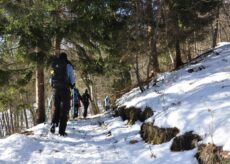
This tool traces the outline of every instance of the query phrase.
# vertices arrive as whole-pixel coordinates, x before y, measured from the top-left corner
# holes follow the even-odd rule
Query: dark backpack
[[[58,58],[56,58],[53,62],[51,66],[51,73],[52,87],[57,89],[62,88],[68,88],[69,86],[69,84],[67,74],[67,62],[65,60]]]

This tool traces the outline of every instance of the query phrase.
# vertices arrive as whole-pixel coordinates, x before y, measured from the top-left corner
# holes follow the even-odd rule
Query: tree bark
[[[44,90],[44,68],[42,64],[37,64],[36,77],[36,97],[37,111],[36,109],[37,115],[36,124],[42,123],[45,122],[45,99],[44,95],[45,97]]]
[[[152,70],[154,74],[160,72],[158,59],[157,46],[157,33],[158,23],[157,25],[158,17],[158,11],[154,11],[156,12],[155,17],[155,24],[154,21],[153,22],[154,18],[153,12],[154,14],[152,0],[148,0],[146,1],[147,9],[147,13],[148,31],[149,44],[150,52],[150,62],[152,66]],[[158,3],[158,7],[160,7],[159,5]]]
[[[23,109],[24,117],[27,130],[29,128],[27,115],[26,110],[27,109]]]
[[[213,34],[213,39],[212,46],[213,48],[216,47],[217,43],[217,39],[219,27],[219,13],[220,7],[218,6],[216,13],[216,17],[214,29]]]
[[[62,38],[57,35],[56,34],[54,41],[55,53],[54,51],[55,55],[59,55],[61,51],[61,44]]]
[[[6,110],[5,115],[5,123],[6,127],[5,125],[6,129],[6,133],[7,131],[6,135],[8,135],[12,133],[10,125],[9,116],[8,112]]]
[[[181,58],[180,43],[179,39],[176,39],[175,47],[176,51],[176,55],[175,66],[176,69],[180,67],[182,64],[183,66],[182,58]]]
[[[15,123],[15,118],[13,117],[13,113],[11,105],[9,108],[10,116],[10,123],[9,123],[11,126],[11,132],[14,133],[15,131],[15,126],[16,128]]]
[[[91,85],[90,89],[92,89],[90,91],[92,100],[91,105],[92,103],[92,110],[93,114],[99,114],[100,113],[99,108],[97,104],[97,96],[95,92],[95,88],[93,83],[91,83]]]
[[[137,48],[137,51],[135,53],[135,72],[137,80],[138,85],[142,93],[143,91],[144,93],[145,88],[144,90],[142,79],[141,81],[139,66],[139,59],[140,51],[139,53]],[[139,23],[140,25],[141,13],[141,1],[139,0],[137,2],[136,0],[135,6],[136,10],[135,21],[135,30],[136,36],[139,32],[140,30]]]
[[[2,118],[0,118],[0,138],[4,136],[4,128]]]

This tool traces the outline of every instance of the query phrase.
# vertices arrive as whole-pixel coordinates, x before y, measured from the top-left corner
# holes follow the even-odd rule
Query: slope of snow
[[[34,132],[30,135],[20,134],[15,134],[4,139],[0,139],[0,163],[22,163],[57,164],[61,164],[65,163],[70,164],[116,164],[114,163],[125,164],[129,163],[136,164],[142,163],[147,164],[198,164],[194,156],[198,149],[181,152],[171,152],[169,148],[171,145],[172,141],[159,145],[152,145],[144,143],[139,134],[141,122],[137,122],[132,126],[128,125],[119,118],[114,118],[109,112],[86,119],[82,119],[68,122],[67,131],[68,137],[61,137],[56,134],[50,134],[49,130],[50,124],[41,124],[27,130]],[[118,105],[135,106],[143,108],[147,106],[151,107],[155,112],[154,116],[146,121],[155,120],[156,125],[162,127],[170,127],[177,126],[180,130],[180,134],[192,130],[203,137],[203,143],[213,142],[215,144],[224,146],[224,149],[230,151],[230,85],[230,43],[222,43],[216,48],[215,52],[197,63],[186,67],[174,72],[161,74],[158,79],[160,81],[142,94],[137,87],[123,96],[117,101]],[[192,68],[196,72],[188,73]]]
[[[193,130],[196,133],[203,137],[203,142],[208,143],[209,142],[224,146],[224,149],[230,151],[230,95],[230,43],[221,43],[210,55],[199,62],[195,64],[190,65],[187,67],[171,73],[164,73],[158,78],[162,80],[155,86],[143,93],[139,93],[131,91],[118,100],[118,105],[135,106],[143,108],[146,106],[152,107],[156,114],[149,120],[155,120],[155,125],[162,127],[172,127],[177,126],[180,130],[180,134]],[[196,71],[189,73],[188,71],[192,69]]]

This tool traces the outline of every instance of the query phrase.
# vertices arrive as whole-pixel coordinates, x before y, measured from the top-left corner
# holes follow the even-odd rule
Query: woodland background
[[[45,1],[35,0],[0,0],[0,7],[0,113],[0,138],[40,123],[47,121],[48,99],[52,93],[49,84],[49,66],[53,57],[63,51],[68,52],[68,57],[75,67],[77,84],[81,93],[88,87],[93,98],[92,107],[94,115],[101,112],[97,102],[101,101],[108,94],[114,102],[117,98],[137,85],[143,93],[148,86],[148,82],[155,79],[158,73],[177,69],[189,62],[198,55],[212,50],[219,42],[230,42],[230,2],[223,0],[96,0],[92,1],[70,0],[49,0]]]

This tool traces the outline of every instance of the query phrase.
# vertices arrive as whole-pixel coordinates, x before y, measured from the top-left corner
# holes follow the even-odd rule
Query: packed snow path
[[[50,124],[41,124],[33,128],[28,130],[29,135],[23,134],[15,134],[5,139],[0,140],[0,163],[25,163],[54,164],[98,164],[109,164],[146,163],[177,163],[181,163],[181,154],[184,159],[188,159],[185,163],[197,163],[194,157],[195,151],[188,151],[180,153],[170,154],[169,147],[171,142],[161,145],[149,145],[144,143],[140,137],[139,132],[141,123],[139,122],[132,126],[127,125],[127,122],[123,122],[119,117],[113,118],[111,114],[107,113],[92,118],[73,121],[69,121],[66,132],[69,134],[66,137],[58,136],[56,128],[56,134],[52,134],[49,132]]]

